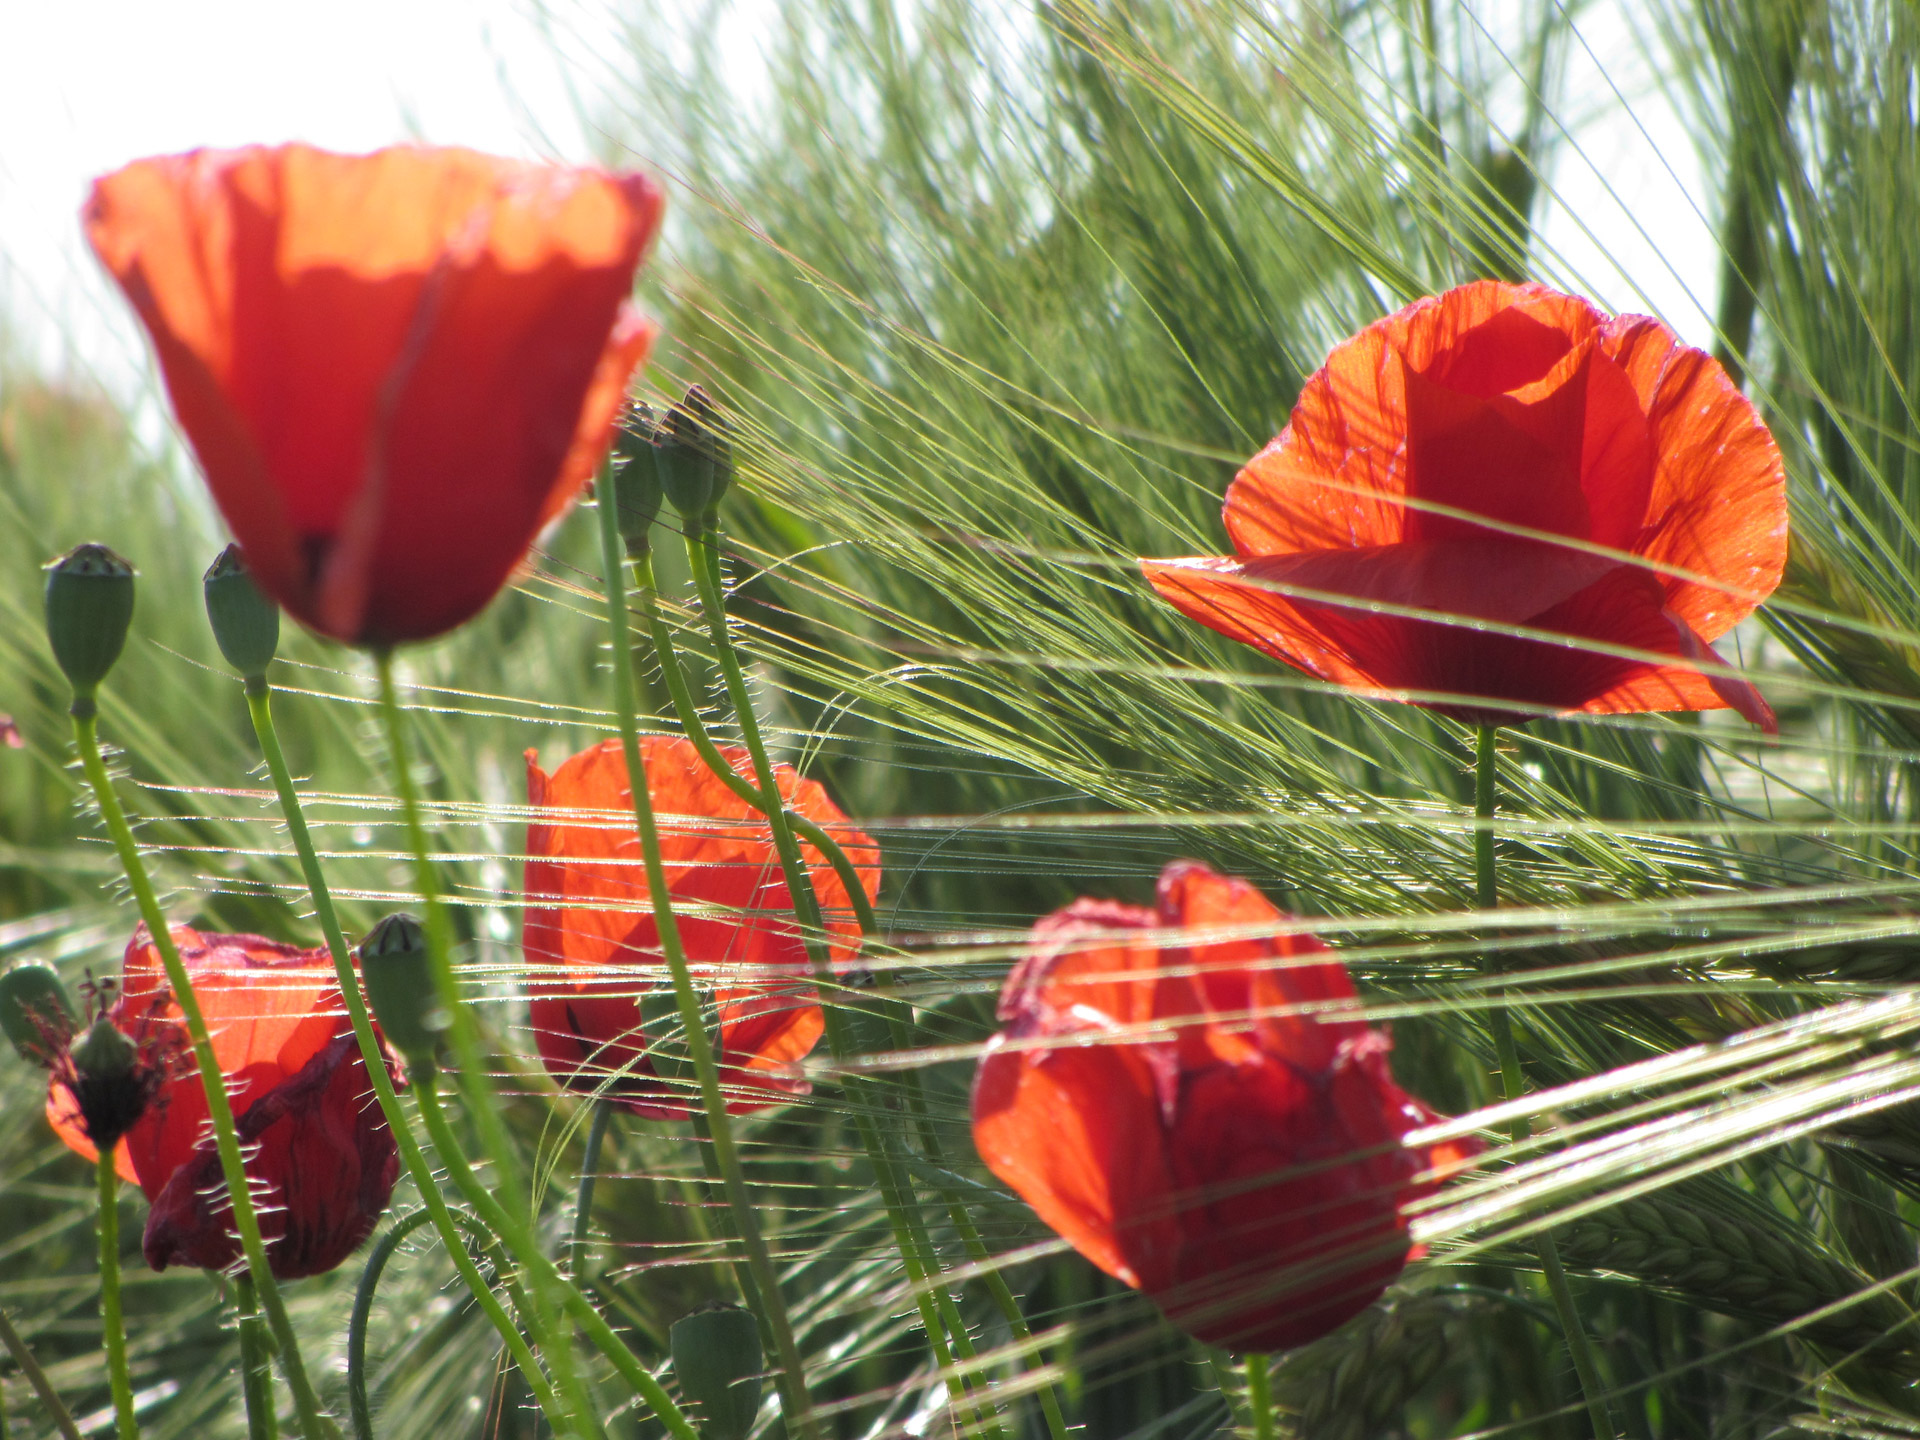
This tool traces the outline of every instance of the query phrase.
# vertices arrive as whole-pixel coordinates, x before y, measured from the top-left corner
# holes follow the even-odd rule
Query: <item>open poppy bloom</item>
[[[250,935],[216,935],[174,926],[173,935],[194,986],[228,1090],[271,1268],[281,1280],[322,1273],[342,1263],[370,1234],[390,1200],[398,1174],[398,1152],[372,1088],[325,949],[303,950]],[[141,925],[126,950],[118,997],[106,1015],[137,1047],[137,1067],[153,1080],[154,1096],[115,1150],[115,1169],[142,1189],[151,1204],[142,1249],[156,1271],[177,1263],[224,1271],[242,1258],[220,1162],[207,1126],[208,1108],[187,1031],[149,932]],[[49,1089],[47,1116],[60,1139],[88,1159],[97,1159],[73,1092],[57,1073]]]
[[[1094,1265],[1152,1297],[1175,1323],[1205,1342],[1256,1353],[1298,1346],[1325,1334],[1369,1305],[1402,1269],[1413,1248],[1398,1208],[1478,1150],[1473,1144],[1410,1148],[1401,1137],[1439,1117],[1396,1085],[1388,1070],[1389,1039],[1353,1014],[1354,991],[1343,964],[1311,936],[1271,934],[1285,918],[1251,886],[1193,861],[1175,861],[1159,878],[1157,910],[1084,898],[1039,922],[999,1001],[1002,1030],[990,1041],[972,1087],[973,1136],[984,1163]]]
[[[523,932],[533,1031],[548,1072],[561,1084],[588,1093],[605,1092],[645,1118],[681,1118],[690,1113],[684,1091],[657,1076],[643,1023],[650,1012],[678,1026],[670,979],[664,970],[633,814],[629,780],[620,741],[608,740],[566,760],[550,778],[527,751],[529,802],[545,816],[529,824],[525,886],[529,901]],[[645,735],[641,753],[659,826],[667,882],[684,950],[697,985],[714,988],[718,1011],[717,1061],[735,1113],[757,1109],[808,1089],[796,1066],[825,1030],[791,900],[767,823],[713,775],[689,740]],[[832,833],[858,870],[870,898],[879,891],[879,848],[849,822],[820,785],[778,764],[775,777],[784,804]],[[802,846],[836,966],[851,959],[860,939],[847,891],[822,853]],[[752,777],[749,753],[730,745],[721,752],[739,775]]]
[[[1537,286],[1481,281],[1417,302],[1339,345],[1306,384],[1285,430],[1241,471],[1227,493],[1223,517],[1237,557],[1142,561],[1158,593],[1190,617],[1318,678],[1392,698],[1412,699],[1472,723],[1518,723],[1544,712],[1604,713],[1729,708],[1773,732],[1773,712],[1750,683],[1695,668],[1725,664],[1710,647],[1779,584],[1788,540],[1782,458],[1763,422],[1716,362],[1646,316],[1605,317],[1585,301]]]
[[[291,145],[145,158],[97,181],[83,215],[89,242],[147,326],[176,416],[258,584],[305,624],[339,640],[375,647],[437,635],[472,617],[500,590],[542,529],[564,511],[610,444],[614,420],[652,331],[627,302],[636,268],[660,221],[662,194],[643,176],[509,161],[459,149],[404,146],[352,157]]]

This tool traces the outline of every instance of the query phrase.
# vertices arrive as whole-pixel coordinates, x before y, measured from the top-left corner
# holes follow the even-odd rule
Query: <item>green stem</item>
[[[666,625],[657,602],[650,558],[644,551],[631,555],[645,622],[665,681],[683,730],[713,774],[740,798],[764,815],[766,806],[763,792],[729,765],[707,732],[682,669],[671,632]],[[794,810],[784,812],[797,833],[827,857],[850,898],[863,936],[869,942],[879,939],[879,927],[862,878],[842,846],[824,828]],[[983,1271],[985,1283],[1013,1334],[1022,1345],[1032,1342],[1031,1330],[1003,1276],[995,1269]],[[909,1071],[903,1078],[927,1159],[936,1167],[945,1165],[916,1075]],[[991,1257],[959,1196],[943,1188],[940,1192],[956,1230],[973,1261],[986,1263]],[[1051,1440],[1067,1440],[1066,1423],[1052,1385],[1042,1385],[1038,1394]],[[910,1042],[890,1008],[896,1048],[907,1049]]]
[[[500,1334],[556,1433],[566,1430],[566,1417],[542,1375],[521,1331],[488,1286],[467,1253],[432,1168],[421,1149],[389,1076],[386,1059],[363,996],[351,956],[278,736],[271,709],[271,688],[264,677],[249,677],[246,687],[250,715],[332,959],[343,999],[376,1096],[402,1158],[443,1245],[475,1299]]]
[[[235,1278],[237,1326],[241,1356],[242,1391],[247,1420],[249,1440],[277,1440],[278,1428],[276,1408],[272,1391],[270,1346],[261,1328],[256,1296],[249,1277],[243,1275]]]
[[[0,1343],[9,1353],[36,1393],[63,1440],[81,1440],[81,1435],[69,1411],[3,1308],[0,1308]]]
[[[1253,1352],[1245,1357],[1245,1374],[1254,1440],[1274,1440],[1275,1430],[1269,1379],[1269,1356]]]
[[[1605,1399],[1605,1388],[1551,1231],[1542,1230],[1537,1239],[1544,1275],[1571,1355],[1596,1440],[1614,1440],[1619,1434]],[[1479,908],[1490,911],[1499,905],[1493,826],[1497,805],[1497,727],[1485,724],[1478,729],[1476,752],[1476,826],[1475,831],[1476,897]],[[1502,1077],[1503,1099],[1518,1099],[1525,1086],[1507,1009],[1503,1005],[1488,1010]],[[1509,1123],[1509,1136],[1516,1146],[1531,1137],[1531,1121],[1522,1114]]]
[[[707,1121],[712,1155],[723,1177],[723,1187],[760,1305],[761,1318],[771,1332],[781,1372],[780,1391],[788,1426],[808,1440],[818,1440],[819,1430],[808,1393],[804,1369],[781,1290],[743,1175],[715,1059],[673,911],[645,766],[640,750],[635,709],[635,686],[618,519],[606,486],[598,511],[615,703],[648,890],[662,953],[670,974]],[[645,605],[653,605],[649,589]]]
[[[231,1106],[202,1010],[149,879],[140,852],[111,783],[99,748],[92,700],[76,697],[72,710],[74,736],[86,776],[186,1025],[208,1103],[210,1125],[228,1191],[234,1227],[278,1346],[281,1366],[290,1390],[303,1440],[334,1440],[338,1429],[324,1417],[305,1370],[297,1340],[269,1264],[249,1188]]]
[[[581,1161],[575,1218],[568,1259],[568,1274],[576,1285],[583,1284],[584,1267],[591,1230],[591,1213],[601,1155],[606,1135],[617,1106],[612,1100],[602,1097],[594,1101]]]
[[[545,1277],[552,1269],[534,1263],[543,1258],[531,1231],[531,1199],[522,1182],[515,1154],[491,1085],[475,1017],[465,1002],[453,967],[451,921],[440,893],[437,871],[427,841],[418,789],[414,780],[404,712],[394,682],[391,650],[374,652],[382,714],[423,910],[428,960],[438,998],[450,1018],[448,1032],[469,1117],[479,1132],[482,1150],[494,1167],[497,1193],[507,1202],[494,1208],[511,1216],[511,1228],[498,1230],[502,1241],[528,1275],[532,1312],[527,1318],[559,1392],[579,1424],[597,1429],[573,1368],[572,1348],[564,1328],[556,1322],[551,1288]],[[420,1085],[422,1096],[432,1087]]]
[[[106,1359],[118,1437],[122,1440],[135,1440],[139,1430],[134,1410],[121,1305],[117,1179],[113,1158],[115,1146],[102,1147],[96,1163],[98,1198],[98,1230],[101,1283],[100,1304]]]
[[[587,1337],[678,1440],[699,1440],[696,1430],[655,1379],[589,1301],[532,1242],[521,1221],[505,1209],[467,1163],[440,1105],[434,1075],[423,1076],[414,1091],[427,1132],[448,1172],[483,1223],[499,1234],[511,1253],[533,1257],[521,1262],[530,1279],[558,1295],[564,1308]]]
[[[780,792],[728,626],[718,567],[718,539],[710,515],[697,537],[690,532],[686,538],[687,550],[713,646],[764,804],[758,807],[767,820],[815,981],[820,990],[829,1051],[837,1062],[854,1053],[843,1013],[827,992],[835,983],[818,900],[785,806],[774,801]],[[865,1111],[856,1106],[855,1113],[903,1259],[918,1296],[924,1293],[928,1277],[940,1274],[939,1258],[909,1198],[909,1193]],[[945,1286],[934,1285],[936,1305],[956,1353],[969,1361],[974,1355],[972,1340]],[[997,1417],[988,1416],[988,1434],[1001,1434]],[[855,872],[848,897],[865,890]],[[928,1325],[928,1336],[940,1353],[936,1328]]]

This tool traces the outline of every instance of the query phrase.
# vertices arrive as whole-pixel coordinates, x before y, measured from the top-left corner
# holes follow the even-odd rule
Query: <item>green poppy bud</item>
[[[230,544],[221,553],[203,577],[204,600],[211,627],[223,656],[234,670],[249,680],[263,675],[276,653],[281,619],[277,605],[257,588],[238,545]]]
[[[637,404],[624,416],[616,437],[610,489],[617,509],[618,527],[630,554],[640,554],[649,548],[651,527],[665,498],[659,469],[659,434],[650,408]]]
[[[24,1060],[45,1065],[51,1058],[49,1050],[65,1043],[75,1030],[74,1013],[58,974],[44,965],[21,965],[0,974],[0,1030]]]
[[[425,931],[411,915],[401,912],[386,916],[367,936],[360,948],[362,982],[367,1001],[388,1042],[404,1056],[411,1071],[424,1075],[436,1068],[441,1042],[452,1020],[440,1001],[429,961]]]
[[[732,478],[730,447],[710,397],[701,386],[690,387],[682,401],[672,407],[658,433],[657,464],[661,484],[668,501],[684,518],[700,523],[708,511],[718,505]]]
[[[130,564],[102,544],[82,544],[48,566],[44,602],[48,638],[56,660],[72,686],[76,702],[88,702],[121,653],[130,624],[134,602],[134,572]]]
[[[763,1358],[757,1323],[752,1313],[740,1307],[718,1302],[704,1306],[672,1324],[669,1335],[670,1353],[680,1390],[698,1419],[703,1440],[745,1440],[757,1415],[762,1385]]]

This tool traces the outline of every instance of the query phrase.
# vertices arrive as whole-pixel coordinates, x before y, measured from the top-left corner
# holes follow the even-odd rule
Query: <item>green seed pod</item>
[[[682,401],[672,407],[658,433],[657,464],[661,484],[667,499],[684,518],[698,523],[718,504],[732,480],[730,449],[709,395],[698,385],[690,387]]]
[[[617,509],[618,527],[630,554],[640,554],[649,548],[651,527],[664,500],[659,461],[659,435],[651,409],[641,404],[630,409],[617,431],[610,489]]]
[[[73,687],[75,698],[89,700],[122,651],[132,616],[134,601],[134,572],[130,564],[102,544],[82,544],[46,567],[47,575],[44,602],[47,633],[55,659]]]
[[[230,544],[221,553],[203,577],[204,602],[213,633],[227,663],[242,676],[250,679],[262,676],[276,654],[281,619],[277,605],[257,588],[238,545]]]
[[[108,1151],[138,1122],[159,1090],[162,1076],[152,1064],[143,1064],[135,1043],[102,1015],[68,1053],[73,1068],[69,1086],[77,1103],[84,1133],[101,1152]]]
[[[670,1351],[680,1390],[698,1418],[703,1440],[745,1440],[757,1415],[762,1384],[763,1358],[757,1323],[752,1313],[740,1307],[716,1302],[702,1307],[672,1324],[669,1332]]]
[[[94,1022],[82,1039],[73,1045],[70,1053],[76,1072],[84,1079],[107,1081],[119,1079],[131,1073],[137,1058],[137,1051],[132,1041],[103,1015]]]
[[[360,947],[362,981],[368,1002],[388,1041],[404,1056],[410,1069],[418,1074],[430,1073],[437,1065],[441,1042],[452,1020],[440,1001],[429,962],[424,930],[411,915],[401,912],[386,916],[368,935]]]
[[[64,988],[56,973],[45,965],[21,965],[0,974],[0,1030],[24,1060],[45,1065],[51,1058],[49,1049],[65,1043],[76,1029],[73,1011]]]

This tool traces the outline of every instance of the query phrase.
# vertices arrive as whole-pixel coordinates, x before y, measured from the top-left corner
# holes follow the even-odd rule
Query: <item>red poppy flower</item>
[[[1250,1352],[1304,1345],[1358,1313],[1400,1272],[1412,1249],[1398,1206],[1425,1190],[1422,1173],[1456,1168],[1477,1146],[1406,1147],[1403,1134],[1438,1117],[1395,1085],[1388,1068],[1389,1039],[1352,1014],[1354,991],[1343,965],[1313,937],[1272,934],[1285,918],[1251,886],[1192,861],[1173,862],[1160,876],[1157,910],[1084,899],[1042,920],[1000,997],[1001,1032],[990,1041],[973,1083],[974,1142],[986,1165],[1097,1267],[1153,1297],[1173,1321],[1203,1341]]]
[[[680,1118],[689,1113],[682,1093],[657,1077],[642,1028],[642,996],[651,990],[671,1013],[671,984],[663,974],[621,744],[611,739],[566,760],[550,778],[527,751],[529,802],[546,816],[529,824],[525,888],[530,901],[523,930],[533,1032],[547,1069],[559,1083],[591,1094],[611,1080],[610,1093],[643,1118]],[[767,823],[714,776],[688,740],[649,735],[641,740],[649,793],[659,819],[665,869],[685,952],[697,983],[717,987],[720,1076],[735,1096],[728,1108],[745,1112],[808,1090],[794,1063],[811,1051],[824,1029],[800,932]],[[832,832],[860,872],[870,898],[879,891],[879,851],[871,839],[852,826],[820,785],[779,764],[775,777],[785,805]],[[822,854],[802,845],[836,964],[850,960],[860,939],[846,890]],[[751,757],[739,747],[721,747],[736,772],[751,777]]]
[[[295,145],[145,158],[97,181],[83,215],[89,242],[146,324],[178,419],[258,583],[306,625],[341,640],[375,646],[438,635],[472,617],[504,584],[539,532],[565,509],[606,450],[629,377],[646,352],[652,331],[626,303],[636,267],[658,226],[663,197],[645,177],[508,161],[463,150],[405,146],[353,157]]]
[[[209,1027],[215,1054],[226,1080],[272,1272],[282,1280],[317,1274],[338,1266],[368,1237],[390,1199],[398,1174],[397,1148],[375,1098],[325,949],[307,951],[254,936],[205,934],[177,926],[172,931]],[[122,1177],[140,1186],[151,1205],[142,1248],[154,1270],[178,1263],[224,1271],[241,1258],[220,1163],[207,1127],[208,1108],[183,1019],[150,936],[142,925],[126,949],[119,992],[107,1015],[136,1044],[141,1068],[157,1077],[157,1094],[116,1149],[115,1164]],[[49,1090],[47,1116],[62,1141],[89,1159],[95,1158],[71,1090],[56,1077]]]
[[[1417,302],[1338,346],[1304,388],[1287,428],[1240,472],[1227,494],[1223,517],[1238,556],[1141,562],[1157,591],[1189,617],[1324,680],[1436,707],[1473,723],[1518,723],[1543,711],[1603,713],[1731,708],[1772,732],[1774,715],[1751,685],[1694,668],[1722,662],[1710,647],[1779,583],[1788,539],[1781,455],[1763,422],[1714,361],[1647,317],[1605,317],[1585,301],[1540,287],[1483,281]],[[1484,624],[1549,632],[1565,641],[1540,640],[1478,628]],[[1659,663],[1595,649],[1596,644],[1672,658]],[[1470,697],[1436,704],[1419,695]]]

